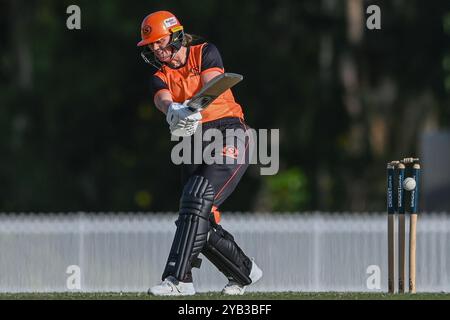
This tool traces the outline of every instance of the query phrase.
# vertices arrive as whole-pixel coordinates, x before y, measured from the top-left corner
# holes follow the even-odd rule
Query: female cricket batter
[[[232,235],[220,226],[220,214],[217,208],[225,201],[235,188],[248,166],[248,160],[244,163],[236,161],[238,155],[248,154],[248,143],[238,143],[236,138],[231,146],[226,144],[225,139],[221,156],[223,161],[211,164],[183,164],[182,169],[183,191],[180,200],[179,216],[176,222],[177,229],[162,278],[163,282],[149,289],[149,293],[155,295],[194,295],[195,291],[192,281],[192,267],[200,267],[201,260],[197,257],[201,253],[213,263],[229,280],[222,292],[228,295],[236,295],[243,294],[247,286],[259,280],[262,276],[262,271],[253,260],[246,256],[242,250],[236,243]],[[143,48],[142,55],[145,61],[158,69],[152,78],[153,99],[157,108],[165,114],[171,133],[177,136],[190,137],[193,152],[193,135],[200,127],[203,133],[209,129],[216,129],[221,131],[225,137],[226,129],[236,129],[247,130],[241,106],[235,100],[230,89],[213,102],[208,108],[201,111],[190,111],[186,104],[208,81],[225,72],[221,56],[217,48],[211,43],[194,44],[192,36],[185,33],[182,25],[172,13],[165,11],[158,11],[147,16],[142,23],[141,30],[142,41],[137,46]],[[209,144],[202,141],[203,147]]]

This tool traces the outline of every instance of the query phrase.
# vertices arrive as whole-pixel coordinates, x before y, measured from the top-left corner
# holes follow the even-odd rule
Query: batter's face
[[[170,61],[172,57],[173,49],[169,44],[171,37],[167,36],[162,38],[157,41],[150,44],[148,46],[158,60],[162,62],[166,62],[166,63]]]

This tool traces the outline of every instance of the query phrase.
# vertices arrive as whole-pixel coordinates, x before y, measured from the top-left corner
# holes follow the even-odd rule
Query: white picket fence
[[[0,292],[65,292],[72,291],[95,292],[145,292],[152,285],[158,282],[165,264],[175,230],[176,215],[169,213],[148,214],[140,213],[102,214],[73,213],[53,215],[0,214]],[[301,291],[308,292],[331,291],[345,291],[376,292],[387,291],[387,223],[386,214],[368,213],[312,213],[292,214],[245,214],[223,213],[223,227],[232,233],[237,241],[247,254],[255,259],[265,273],[259,283],[249,287],[249,291]],[[424,213],[419,216],[417,231],[417,291],[422,292],[450,292],[450,215],[445,213]],[[226,280],[204,256],[202,268],[193,270],[196,289],[200,292],[221,290]]]

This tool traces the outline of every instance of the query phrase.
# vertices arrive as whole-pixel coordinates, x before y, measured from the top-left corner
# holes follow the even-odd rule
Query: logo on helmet
[[[169,18],[165,20],[164,19],[164,24],[166,28],[169,28],[174,26],[178,24],[178,22],[176,18],[175,17],[171,17]]]
[[[151,33],[152,29],[150,26],[146,25],[147,26],[144,26],[142,30],[144,35],[147,35]]]

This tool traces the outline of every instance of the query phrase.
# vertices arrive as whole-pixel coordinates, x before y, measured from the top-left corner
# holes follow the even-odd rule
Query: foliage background
[[[450,125],[450,3],[446,1],[395,0],[389,1],[339,0],[218,1],[214,0],[122,1],[0,0],[0,211],[176,211],[180,192],[179,169],[170,162],[171,143],[163,115],[155,109],[149,90],[149,80],[152,70],[141,60],[137,46],[141,21],[150,12],[165,9],[177,14],[188,32],[202,36],[219,47],[227,70],[244,74],[246,80],[233,91],[245,110],[247,122],[254,128],[279,128],[281,133],[280,150],[281,169],[278,176],[260,177],[258,167],[252,167],[222,209],[237,211],[355,210],[382,211],[385,206],[385,164],[387,160],[419,153],[419,139],[424,132],[447,129]],[[81,7],[83,29],[73,32],[66,28],[66,8],[73,3]],[[380,5],[382,14],[382,29],[370,31],[365,27],[366,9],[371,4]]]

